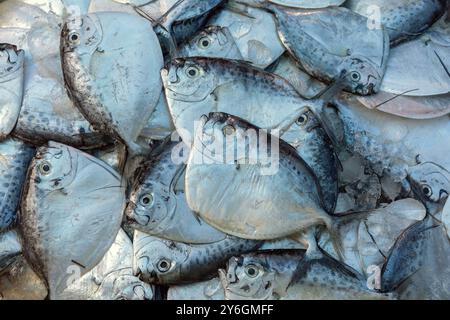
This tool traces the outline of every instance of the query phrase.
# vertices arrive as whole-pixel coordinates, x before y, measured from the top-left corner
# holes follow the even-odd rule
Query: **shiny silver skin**
[[[222,266],[231,256],[256,250],[261,244],[261,242],[230,237],[214,243],[201,245],[191,245],[162,239],[148,235],[139,231],[135,231],[133,244],[134,246],[134,274],[146,282],[154,284],[175,284],[192,283],[198,281],[207,280],[213,277],[218,268]]]
[[[223,113],[210,113],[209,116],[203,116],[197,129],[194,142],[190,152],[186,172],[186,198],[191,209],[199,214],[205,221],[223,232],[239,237],[250,239],[267,240],[288,236],[318,225],[323,225],[333,230],[334,219],[323,208],[322,194],[317,179],[312,170],[291,146],[242,119]],[[250,150],[249,153],[236,155],[237,144],[227,142],[227,138],[237,139],[240,143],[242,150]],[[277,154],[278,158],[269,159],[270,163],[264,163],[254,160],[267,156],[267,148],[271,154]],[[258,135],[263,137],[259,143],[268,142],[263,148],[258,148]],[[225,150],[223,155],[213,156],[214,150]],[[260,169],[266,166],[274,166],[266,174]],[[254,134],[247,134],[251,129]]]
[[[45,280],[51,297],[56,296],[66,288],[73,273],[85,274],[98,264],[115,239],[120,226],[125,205],[125,194],[124,181],[118,173],[101,161],[74,148],[50,141],[48,146],[41,147],[30,165],[24,189],[19,218],[19,229],[23,240],[25,256],[37,274]]]
[[[10,44],[2,43],[0,45],[0,130],[0,140],[2,140],[11,133],[17,121],[22,103],[24,79],[24,65],[25,55],[23,50],[19,50],[16,46]]]
[[[222,287],[221,283],[218,277],[209,280],[190,284],[171,286],[169,289],[167,295],[167,300],[225,300],[224,291]]]
[[[351,299],[359,300],[364,299],[375,300],[373,299],[385,300],[392,297],[388,295],[384,295],[367,289],[365,281],[349,267],[340,263],[325,254],[315,257],[310,257],[302,250],[282,251],[253,253],[229,259],[227,271],[219,270],[219,274],[222,281],[222,285],[225,289],[225,298],[231,300],[284,300]]]
[[[158,153],[152,153],[146,163],[141,168],[134,181],[126,211],[128,223],[134,228],[153,236],[184,243],[199,244],[214,243],[225,239],[227,235],[212,227],[202,220],[191,210],[187,204],[184,189],[185,173],[186,165],[177,159],[177,153],[181,151],[187,154],[187,147],[181,142],[164,141]]]
[[[405,0],[394,2],[387,0],[350,0],[345,3],[346,7],[360,14],[369,18],[375,19],[379,18],[389,34],[390,40],[393,45],[419,35],[428,28],[444,13],[445,5],[445,0]],[[376,7],[380,12],[374,12]]]
[[[0,142],[0,233],[16,221],[16,214],[20,201],[22,188],[25,181],[28,165],[33,157],[35,150],[27,144],[19,140],[13,138],[9,138]]]
[[[61,35],[61,47],[62,63],[65,82],[72,98],[81,112],[100,132],[104,132],[125,143],[132,154],[139,154],[142,148],[135,142],[150,117],[158,102],[161,90],[161,81],[158,75],[163,63],[162,53],[155,34],[146,20],[140,17],[120,12],[100,12],[86,15],[79,18],[82,22],[75,18],[71,18],[66,22]],[[122,27],[117,29],[119,22]]]
[[[321,9],[301,9],[289,8],[266,3],[262,5],[273,13],[277,20],[279,36],[288,51],[307,72],[320,80],[328,83],[338,79],[342,72],[349,75],[344,81],[346,90],[361,95],[368,95],[378,92],[385,72],[389,53],[389,36],[383,28],[370,30],[367,26],[367,19],[347,9],[339,7],[332,7]]]

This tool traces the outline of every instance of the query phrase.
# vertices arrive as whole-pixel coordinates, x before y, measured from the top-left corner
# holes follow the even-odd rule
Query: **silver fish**
[[[0,300],[44,300],[48,295],[48,291],[44,281],[35,273],[27,261],[23,256],[19,256],[17,261],[14,262],[7,273],[0,275]]]
[[[22,253],[22,246],[18,235],[15,229],[7,232],[0,234],[0,275],[4,273],[4,270],[8,268],[13,262],[17,260],[18,256]]]
[[[386,69],[387,60],[389,53],[389,37],[384,29],[369,29],[367,25],[367,19],[347,9],[339,7],[331,7],[323,9],[300,9],[290,8],[269,4],[265,0],[261,0],[264,7],[273,12],[277,20],[279,36],[288,51],[308,73],[322,81],[329,82],[335,80],[343,73],[350,74],[345,79],[345,88],[351,92],[361,95],[368,95],[378,92]]]
[[[23,142],[12,138],[0,142],[0,232],[3,231],[11,225],[16,220],[16,213],[20,200],[22,187],[25,181],[27,169],[28,165],[33,157],[35,149],[31,147]]]
[[[22,103],[23,93],[24,69],[24,50],[19,50],[14,45],[2,43],[4,44],[0,44],[0,103],[1,107],[0,112],[0,140],[2,140],[11,133],[17,121]]]
[[[158,75],[163,64],[162,54],[156,36],[151,27],[145,19],[121,12],[100,12],[86,15],[80,18],[83,25],[77,25],[77,19],[69,20],[65,25],[61,35],[61,49],[64,78],[71,95],[80,110],[93,125],[98,130],[109,134],[126,144],[132,154],[139,154],[142,148],[136,144],[136,140],[152,113],[159,99],[162,86]]]
[[[224,300],[225,298],[223,289],[220,281],[217,277],[210,280],[190,284],[171,286],[167,293],[167,300]]]
[[[408,180],[416,197],[426,205],[428,212],[435,215],[439,215],[446,201],[450,194],[450,171],[438,164],[430,162],[424,162],[408,169]]]
[[[180,48],[178,53],[180,57],[205,57],[220,58],[238,60],[244,60],[232,35],[228,28],[217,26],[208,26],[199,32]]]
[[[130,226],[150,235],[174,241],[195,244],[214,243],[225,239],[227,235],[212,227],[197,217],[195,213],[191,211],[187,204],[184,189],[184,178],[186,165],[177,158],[177,153],[184,152],[186,157],[189,150],[183,143],[166,141],[161,147],[159,152],[152,154],[147,164],[141,169],[136,178],[130,194],[129,202],[126,212]]]
[[[239,237],[251,239],[268,240],[289,236],[317,225],[323,225],[333,230],[337,221],[324,210],[320,187],[312,170],[290,145],[245,121],[239,118],[222,113],[212,113],[207,116],[203,116],[197,130],[188,160],[186,172],[186,198],[191,209],[200,215],[205,221],[223,232]],[[238,150],[250,150],[244,154]],[[233,143],[235,138],[239,143]],[[261,143],[264,147],[258,147]],[[266,155],[272,155],[272,159]]]
[[[278,37],[275,19],[270,13],[264,10],[251,6],[251,2],[247,4],[237,0],[230,0],[227,6],[215,15],[208,21],[207,25],[212,26],[218,26],[229,30],[244,60],[249,62],[255,66],[263,69],[267,67],[277,60],[285,51],[283,45]]]
[[[151,286],[141,282],[137,278],[132,275],[133,249],[131,241],[123,230],[120,230],[114,242],[98,265],[80,278],[74,278],[69,286],[59,295],[53,298],[59,300],[103,300],[134,299],[144,299],[151,300],[153,294]]]
[[[450,240],[450,202],[447,198],[446,204],[444,206],[442,213],[442,221],[445,227],[447,234]]]
[[[402,44],[392,49],[389,58],[385,75],[380,90],[386,92],[398,95],[417,96],[425,96],[444,95],[450,93],[450,22],[446,22],[444,16],[431,28],[419,38]],[[416,66],[411,69],[411,65]]]
[[[21,205],[19,220],[20,231],[24,242],[24,253],[34,270],[45,280],[50,292],[50,297],[56,296],[65,289],[74,273],[82,275],[90,271],[102,258],[113,242],[119,229],[125,204],[124,180],[114,170],[101,161],[74,148],[50,141],[48,146],[40,147],[30,166]],[[72,239],[78,239],[75,243]]]
[[[322,8],[332,6],[339,6],[345,2],[345,0],[312,0],[314,1],[308,0],[269,0],[270,2],[281,5],[290,7],[305,8]]]
[[[214,276],[214,272],[226,262],[231,256],[256,250],[261,244],[261,242],[230,237],[215,243],[200,245],[191,245],[157,238],[135,230],[134,241],[133,240],[134,249],[134,274],[139,276],[139,278],[149,283],[162,284],[173,284],[190,283],[198,281],[210,279]]]
[[[235,300],[294,300],[343,299],[389,299],[390,295],[384,295],[368,289],[361,277],[350,268],[325,255],[319,257],[309,258],[302,249],[293,251],[265,252],[244,255],[240,257],[231,258],[227,267],[227,272],[219,270],[220,275],[225,292],[226,299]]]
[[[404,0],[400,2],[394,2],[387,0],[348,0],[344,6],[362,15],[374,20],[379,19],[373,23],[380,23],[384,25],[389,34],[390,40],[393,45],[397,44],[412,37],[419,35],[428,28],[443,14],[445,5],[445,0]]]
[[[450,295],[450,284],[449,280],[450,272],[450,242],[447,236],[444,226],[436,221],[430,215],[426,219],[414,225],[404,232],[399,238],[391,251],[387,262],[383,268],[381,282],[383,290],[397,292],[400,299],[429,299],[436,300],[449,299]]]

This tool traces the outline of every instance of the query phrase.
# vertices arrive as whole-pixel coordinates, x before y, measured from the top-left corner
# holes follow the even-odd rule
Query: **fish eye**
[[[68,37],[69,42],[73,43],[74,44],[78,43],[80,38],[80,36],[77,32],[73,32],[69,34]]]
[[[153,203],[154,198],[152,194],[148,193],[150,194],[145,194],[140,197],[139,201],[141,205],[146,206],[151,206]]]
[[[194,78],[198,76],[199,74],[200,73],[198,68],[194,67],[190,67],[186,69],[186,75],[191,78]]]
[[[302,115],[297,119],[296,123],[300,126],[304,126],[308,121],[308,116],[306,113]]]
[[[236,131],[234,126],[230,125],[225,125],[227,126],[224,126],[222,130],[224,135],[227,136],[229,136],[235,133],[235,131]]]
[[[432,188],[428,185],[423,185],[422,187],[422,191],[425,196],[427,197],[431,197],[433,194]]]
[[[211,43],[210,39],[207,37],[203,37],[199,39],[198,43],[199,47],[205,49],[209,47]]]
[[[45,161],[38,165],[38,171],[43,175],[49,175],[51,171],[51,164],[49,162]]]
[[[245,267],[245,272],[249,277],[254,278],[258,276],[259,272],[259,270],[257,266],[252,264],[250,264]]]
[[[351,73],[350,76],[353,81],[355,81],[355,82],[360,80],[361,78],[361,77],[360,73],[359,73],[355,71]]]
[[[163,258],[158,261],[157,266],[158,271],[163,273],[168,272],[171,266],[171,262],[168,260],[164,258]]]

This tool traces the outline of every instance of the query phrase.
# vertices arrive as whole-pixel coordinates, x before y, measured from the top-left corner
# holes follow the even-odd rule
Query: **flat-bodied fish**
[[[199,32],[186,43],[181,46],[178,53],[179,57],[203,57],[220,58],[234,60],[244,60],[240,51],[231,33],[227,27],[213,26],[208,26]]]
[[[449,239],[450,239],[450,200],[447,199],[446,203],[444,206],[442,213],[442,221],[444,225]]]
[[[380,89],[382,91],[399,95],[416,96],[425,96],[444,95],[450,93],[450,22],[446,22],[446,17],[443,17],[437,22],[420,37],[411,41],[402,44],[392,49],[387,64],[387,68]],[[416,67],[411,68],[412,64]]]
[[[426,219],[413,225],[402,234],[391,251],[387,261],[382,270],[381,279],[382,290],[389,291],[394,291],[398,293],[399,299],[408,300],[426,299],[437,300],[446,300],[450,298],[450,243],[444,226],[428,215]]]
[[[22,253],[22,247],[17,231],[13,230],[0,234],[0,275],[3,274],[4,270],[8,268],[13,262],[17,260],[18,256]]]
[[[40,147],[30,166],[22,199],[19,221],[20,230],[24,243],[24,254],[34,269],[46,282],[51,297],[58,295],[68,286],[74,274],[81,276],[96,266],[113,243],[122,221],[122,215],[125,205],[125,192],[124,181],[119,174],[103,162],[74,148],[50,141],[48,146]]]
[[[226,6],[209,20],[207,25],[212,26],[219,26],[229,30],[244,60],[249,62],[255,66],[264,69],[277,60],[285,51],[283,45],[278,37],[275,19],[270,12],[251,6],[251,3],[235,0],[230,0]]]
[[[2,43],[0,46],[0,140],[2,140],[11,133],[17,121],[22,103],[24,78],[24,65],[25,55],[23,50],[18,50],[16,46],[10,44]]]
[[[153,292],[151,286],[142,282],[132,275],[133,251],[131,240],[123,230],[120,230],[114,242],[98,265],[89,272],[80,278],[74,278],[70,285],[59,295],[52,299],[63,300],[137,300],[142,299],[151,300],[153,296]]]
[[[350,75],[345,78],[345,88],[349,91],[361,95],[368,95],[378,92],[386,69],[387,60],[389,53],[389,36],[383,28],[370,30],[367,26],[367,19],[345,8],[339,7],[330,7],[322,9],[305,9],[289,8],[268,3],[266,0],[261,0],[262,6],[273,12],[277,20],[279,36],[287,50],[308,73],[322,81],[329,83],[339,78],[342,73]]]
[[[223,289],[221,283],[220,279],[217,277],[210,280],[189,284],[171,286],[167,293],[167,300],[224,300],[225,298]]]
[[[153,236],[184,243],[201,244],[218,242],[225,239],[227,235],[212,227],[203,221],[191,210],[187,204],[184,189],[185,173],[186,165],[181,161],[187,156],[188,148],[181,142],[175,142],[165,141],[157,153],[152,153],[149,160],[140,171],[135,179],[126,211],[128,222],[132,227]]]
[[[306,8],[312,8],[310,9],[318,8],[322,8],[332,6],[339,6],[345,2],[345,0],[291,0],[269,0],[270,2],[281,5],[289,7]]]
[[[28,165],[33,157],[35,151],[32,147],[21,141],[13,138],[9,138],[1,142],[0,143],[0,232],[4,231],[7,228],[16,220],[16,213],[20,200],[22,187],[25,181]]]
[[[142,148],[136,144],[136,140],[150,117],[158,102],[162,88],[159,73],[163,63],[162,53],[157,38],[148,21],[140,17],[120,12],[100,12],[86,15],[81,17],[81,25],[77,25],[78,19],[69,18],[65,25],[61,35],[61,50],[64,78],[71,95],[77,106],[87,119],[100,131],[111,135],[126,144],[132,154],[139,154]]]
[[[256,250],[261,244],[261,242],[230,237],[215,243],[200,245],[191,245],[157,238],[135,230],[133,245],[134,247],[134,274],[143,280],[149,283],[160,284],[173,284],[190,283],[210,279],[214,277],[214,273],[232,256]]]
[[[364,280],[349,267],[324,254],[317,257],[310,257],[302,250],[293,250],[289,251],[280,251],[253,253],[229,259],[227,271],[219,270],[220,275],[225,292],[225,298],[229,300],[312,300],[331,299],[335,300],[346,299],[354,299],[385,300],[391,297],[368,289]]]
[[[224,232],[242,238],[261,240],[269,240],[289,236],[317,225],[325,226],[334,232],[336,220],[323,209],[322,193],[317,179],[312,170],[298,154],[294,148],[278,138],[239,118],[223,113],[210,113],[209,116],[203,116],[197,130],[188,160],[186,172],[186,196],[189,207],[211,225]]]
[[[445,0],[404,0],[395,2],[387,0],[348,0],[344,6],[358,13],[371,19],[374,27],[381,24],[384,25],[389,35],[391,43],[395,45],[403,41],[419,35],[432,25],[444,12],[445,4]]]

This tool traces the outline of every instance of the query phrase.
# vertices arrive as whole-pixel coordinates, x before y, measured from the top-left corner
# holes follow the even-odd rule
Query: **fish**
[[[126,147],[121,144],[114,145],[99,149],[89,150],[87,152],[106,163],[107,164],[116,171],[123,174],[124,172],[127,156]]]
[[[195,57],[193,58],[176,59],[168,69],[161,71],[169,108],[176,129],[183,141],[188,145],[192,143],[195,124],[202,115],[215,111],[228,113],[246,120],[264,129],[278,129],[282,138],[296,147],[308,163],[319,175],[322,189],[327,191],[327,209],[332,210],[335,205],[335,195],[330,194],[336,191],[336,175],[334,166],[339,164],[329,144],[337,140],[334,136],[334,130],[330,128],[327,121],[328,117],[324,107],[328,98],[340,89],[339,84],[326,89],[314,99],[305,99],[285,80],[279,77],[244,64],[227,60]],[[327,163],[331,164],[328,169],[321,166]],[[316,149],[321,145],[326,151]],[[324,177],[323,170],[329,172]],[[193,71],[194,77],[188,74]],[[309,132],[307,128],[315,128]],[[318,139],[313,142],[309,138]],[[303,124],[304,119],[310,120]],[[253,112],[256,108],[260,112]],[[249,87],[252,88],[249,95]]]
[[[389,34],[391,45],[395,45],[419,35],[427,29],[444,13],[445,1],[439,0],[408,0],[395,3],[387,0],[350,0],[345,3],[346,7],[357,13],[367,17],[373,20],[374,27],[378,27],[374,24],[380,24],[384,25]]]
[[[167,295],[167,300],[224,300],[225,298],[223,289],[219,277],[212,278],[214,279],[190,284],[181,285],[177,285],[169,287]]]
[[[148,22],[143,18],[120,12],[98,12],[80,17],[81,25],[77,25],[77,19],[69,19],[65,24],[61,34],[61,47],[62,65],[66,87],[69,91],[72,99],[86,119],[99,131],[105,133],[126,144],[131,154],[138,154],[142,153],[142,147],[137,144],[136,140],[150,117],[158,102],[162,88],[159,72],[163,65],[162,53],[156,36]]]
[[[324,210],[320,186],[312,170],[298,154],[294,148],[278,138],[240,118],[223,113],[211,113],[201,118],[189,156],[186,171],[186,196],[189,207],[208,223],[223,232],[238,237],[257,240],[271,240],[293,235],[315,226],[325,226],[333,231],[339,219],[330,215]]]
[[[20,255],[17,260],[10,267],[8,272],[0,275],[0,300],[42,300],[46,299],[48,295],[48,291],[44,281],[34,272],[30,265],[24,257]]]
[[[385,75],[380,88],[381,91],[398,95],[415,96],[426,96],[445,95],[450,93],[450,23],[446,22],[444,16],[439,20],[419,38],[401,44],[391,50]],[[416,66],[411,69],[411,65]]]
[[[222,285],[225,289],[225,296],[227,300],[281,300],[356,299],[385,300],[390,299],[392,295],[388,295],[369,290],[360,276],[347,266],[324,254],[319,257],[309,257],[304,250],[293,250],[289,251],[281,251],[252,253],[230,259],[227,266],[227,270],[219,270],[219,274],[222,281]]]
[[[230,31],[227,27],[215,26],[207,26],[190,39],[190,40],[181,46],[178,53],[179,57],[205,57],[220,58],[234,60],[244,60],[244,59]]]
[[[18,258],[22,252],[22,246],[18,234],[16,230],[12,230],[0,234],[0,275],[4,273],[4,271],[8,269]]]
[[[252,7],[250,3],[234,0],[230,0],[226,6],[220,11],[209,19],[207,26],[227,28],[231,34],[242,56],[242,60],[246,61],[259,68],[264,69],[268,67],[278,59],[285,51],[285,49],[278,36],[275,19],[272,14],[260,8]]]
[[[415,166],[409,168],[408,173],[407,180],[414,196],[426,206],[427,212],[437,219],[439,220],[442,214],[443,208],[450,193],[450,172],[444,167],[436,163],[430,162],[421,162],[419,158],[419,163]]]
[[[73,274],[84,275],[97,265],[110,247],[119,231],[126,202],[124,179],[116,172],[103,162],[83,152],[69,146],[50,141],[47,145],[39,148],[29,167],[21,203],[19,218],[19,230],[24,244],[24,254],[34,270],[46,283],[51,298],[61,293],[69,284]],[[72,239],[78,239],[75,243]]]
[[[59,45],[60,33],[60,20],[53,15],[46,15],[47,19],[43,22],[39,20],[31,29],[6,28],[0,29],[0,35],[6,41],[13,41],[24,50],[25,66],[26,64],[23,87],[23,99],[16,125],[11,135],[34,145],[40,146],[51,140],[67,144],[79,148],[96,148],[112,142],[109,138],[93,130],[92,126],[81,114],[69,98],[65,88],[60,59]]]
[[[401,95],[385,92],[380,92],[374,95],[363,97],[358,97],[358,100],[366,107],[370,109],[375,109],[390,114],[411,119],[423,120],[440,118],[446,115],[450,114],[450,107],[448,103],[450,98],[450,94],[427,96],[413,96]]]
[[[24,51],[19,49],[15,45],[4,43],[0,44],[0,103],[1,107],[0,112],[0,141],[6,138],[12,131],[17,121],[22,103],[23,93],[24,71]]]
[[[186,158],[188,152],[187,148],[182,142],[165,140],[157,152],[152,153],[144,166],[139,171],[130,193],[129,202],[126,210],[127,222],[131,227],[150,235],[178,242],[193,244],[202,244],[213,243],[224,240],[227,235],[210,226],[199,218],[190,209],[187,204],[184,189],[184,180],[186,166],[183,162],[183,155],[178,154],[184,152]]]
[[[2,232],[9,228],[16,220],[16,214],[21,198],[21,191],[26,178],[28,165],[31,161],[34,155],[35,149],[22,141],[13,138],[9,138],[0,142],[0,232]]]
[[[449,289],[450,285],[449,280],[450,270],[449,265],[450,253],[450,242],[447,236],[444,226],[429,214],[424,220],[415,224],[405,231],[397,241],[390,253],[387,261],[382,270],[381,277],[382,290],[387,291],[395,291],[398,295],[399,299],[406,300],[426,299],[439,300],[445,300],[449,299]]]
[[[419,156],[422,162],[433,162],[449,170],[450,164],[447,154],[450,150],[442,143],[450,131],[450,123],[446,117],[425,120],[409,119],[392,115],[376,110],[368,110],[354,97],[345,94],[335,98],[332,103],[337,110],[338,117],[328,116],[330,123],[336,121],[341,124],[344,138],[341,142],[345,149],[353,154],[357,154],[366,160],[372,171],[379,176],[389,176],[396,182],[400,182],[407,189],[407,181],[408,169],[417,165],[417,157]]]
[[[146,12],[146,8],[145,4],[139,6],[135,6],[135,10],[151,20],[155,27],[155,31],[163,39],[162,44],[166,46],[169,50],[176,50],[178,44],[186,40],[202,26],[206,23],[208,17],[224,3],[224,0],[205,0],[200,2],[191,0],[178,0],[156,20],[150,17]]]
[[[114,242],[99,263],[91,271],[79,278],[74,278],[69,285],[63,292],[52,299],[61,300],[117,300],[121,299],[126,300],[133,298],[151,300],[153,296],[153,292],[151,286],[141,281],[132,275],[133,251],[132,243],[130,239],[124,231],[120,229]]]
[[[214,243],[199,245],[191,245],[162,239],[148,235],[139,231],[135,231],[133,244],[134,252],[134,274],[147,283],[167,285],[178,284],[186,284],[204,280],[208,280],[214,277],[214,272],[227,261],[227,259],[234,255],[255,250],[261,245],[261,241],[255,241],[230,237]]]
[[[265,0],[260,0],[260,5],[273,13],[276,19],[278,34],[286,49],[302,68],[315,78],[327,83],[333,82],[343,74],[350,75],[344,79],[345,89],[359,95],[370,95],[379,91],[386,68],[389,52],[389,36],[383,28],[370,30],[367,26],[367,19],[345,8],[339,7],[331,7],[320,9],[303,9],[289,8],[269,3]]]
[[[407,229],[414,224],[423,220],[426,216],[426,209],[422,203],[412,198],[407,198],[395,201],[389,204],[384,203],[380,204],[379,208],[366,212],[355,217],[350,221],[340,226],[339,233],[342,245],[342,256],[346,264],[365,277],[370,278],[375,267],[381,270],[391,249],[395,244],[399,236]],[[323,232],[318,236],[318,246],[335,259],[339,258],[330,240],[327,232]]]

